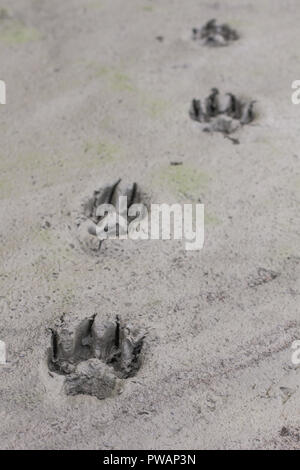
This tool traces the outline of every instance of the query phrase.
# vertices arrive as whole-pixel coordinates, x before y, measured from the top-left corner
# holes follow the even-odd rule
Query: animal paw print
[[[253,108],[255,101],[251,101],[250,103],[245,103],[240,100],[232,93],[227,93],[224,97],[220,97],[219,90],[216,88],[212,88],[210,95],[205,99],[203,104],[199,99],[193,99],[189,113],[192,120],[206,124],[203,130],[209,132],[220,132],[227,136],[242,126],[248,124],[254,120],[255,116]]]
[[[83,210],[81,216],[77,219],[78,235],[79,240],[85,249],[91,250],[98,253],[105,238],[109,238],[108,227],[113,224],[116,237],[126,229],[128,224],[136,217],[129,216],[129,209],[135,204],[140,204],[145,196],[136,183],[126,186],[121,186],[121,178],[113,184],[95,190],[92,196],[83,202]],[[115,227],[111,219],[115,215],[107,214],[105,216],[99,212],[100,206],[108,204],[114,207],[118,214],[118,219]],[[102,232],[103,237],[100,236]],[[124,199],[126,196],[127,200]]]
[[[64,390],[67,395],[85,394],[95,396],[99,399],[103,399],[113,395],[121,385],[123,380],[135,375],[140,368],[142,358],[141,354],[145,336],[129,326],[122,323],[118,317],[113,321],[103,321],[99,315],[84,319],[75,329],[63,317],[55,328],[51,329],[51,346],[48,351],[48,364],[49,370],[58,374],[65,375]]]
[[[193,28],[193,40],[200,40],[204,43],[202,44],[213,47],[220,47],[229,45],[232,42],[239,39],[239,35],[236,31],[226,24],[222,24],[218,25],[215,19],[211,19],[201,28]]]

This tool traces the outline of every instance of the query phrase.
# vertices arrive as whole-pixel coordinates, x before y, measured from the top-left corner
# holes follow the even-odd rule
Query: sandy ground
[[[300,107],[291,104],[291,82],[299,77],[300,8],[298,0],[185,0],[2,0],[0,27],[1,78],[7,83],[7,104],[1,107],[0,212],[1,216],[0,339],[7,343],[7,366],[0,366],[0,448],[7,449],[182,449],[300,448],[300,374],[291,361],[291,343],[300,337],[299,302],[299,189]],[[125,381],[122,394],[101,401],[89,396],[69,397],[55,387],[44,360],[51,340],[48,329],[65,311],[79,319],[94,314],[119,316],[148,332],[142,367],[136,376]],[[83,250],[78,242],[75,219],[83,197],[102,184],[110,183],[120,177],[129,182],[137,181],[154,202],[204,202],[206,214],[205,246],[201,252],[186,252],[181,241],[107,242],[99,256]],[[239,146],[221,136],[203,133],[198,125],[187,117],[191,98],[206,96],[212,85],[257,101],[257,119],[238,134]],[[242,38],[227,48],[208,49],[191,40],[191,29],[214,17],[228,22],[240,32]],[[261,267],[280,274],[273,281],[261,283],[257,271]],[[184,162],[179,168],[169,165],[173,160]]]

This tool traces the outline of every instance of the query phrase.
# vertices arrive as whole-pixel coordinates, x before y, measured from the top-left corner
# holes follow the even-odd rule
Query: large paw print
[[[92,196],[83,202],[83,207],[82,214],[77,218],[78,235],[78,239],[85,249],[91,250],[95,252],[99,252],[103,241],[99,235],[102,229],[100,225],[106,226],[106,221],[110,221],[107,215],[104,222],[104,216],[99,214],[99,209],[102,204],[111,204],[117,211],[119,216],[118,221],[126,220],[127,222],[124,226],[130,223],[134,218],[129,215],[128,211],[133,204],[140,204],[145,201],[146,197],[141,191],[136,182],[127,186],[121,185],[121,178],[113,184],[102,187],[94,191]],[[122,227],[118,222],[116,229],[116,236],[121,232]],[[123,197],[127,197],[127,201],[125,205],[120,205],[120,201],[124,201]]]
[[[226,46],[235,40],[239,39],[239,35],[236,31],[226,24],[222,24],[218,25],[215,19],[211,19],[201,28],[193,28],[193,39],[202,41],[204,45],[215,47]]]
[[[230,134],[238,129],[242,126],[248,124],[254,120],[255,116],[253,108],[255,101],[244,103],[233,94],[228,92],[224,97],[220,97],[219,91],[217,88],[213,88],[209,96],[204,101],[204,103],[197,99],[193,99],[189,113],[191,119],[204,124],[203,130],[209,132],[220,132],[226,135]]]
[[[122,380],[134,376],[141,366],[141,354],[145,335],[141,334],[127,325],[123,324],[118,317],[113,321],[102,321],[99,315],[84,319],[78,326],[75,330],[63,317],[59,324],[51,330],[51,346],[48,351],[48,366],[50,371],[67,376],[65,380],[64,389],[67,395],[87,394],[102,399],[112,395],[120,385]]]

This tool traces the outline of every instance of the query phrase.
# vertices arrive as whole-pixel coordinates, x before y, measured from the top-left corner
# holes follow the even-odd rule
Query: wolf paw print
[[[226,46],[235,41],[239,39],[238,33],[227,24],[222,24],[218,25],[215,19],[211,19],[201,28],[193,28],[192,32],[193,34],[192,38],[195,40],[199,40],[205,45],[213,47],[219,47]]]
[[[198,99],[193,99],[191,105],[189,113],[191,119],[205,125],[202,130],[209,132],[220,132],[227,136],[243,126],[253,121],[255,117],[254,110],[254,106],[255,100],[245,104],[232,93],[227,93],[224,97],[220,97],[219,91],[217,88],[213,88],[209,96],[205,99],[203,103]]]
[[[113,395],[124,379],[134,376],[140,368],[142,359],[142,350],[145,336],[129,326],[122,323],[118,317],[113,321],[103,321],[97,314],[80,322],[76,329],[63,318],[51,331],[51,345],[48,351],[48,366],[50,371],[58,374],[65,375],[64,389],[67,395],[87,394],[95,396],[100,399]]]

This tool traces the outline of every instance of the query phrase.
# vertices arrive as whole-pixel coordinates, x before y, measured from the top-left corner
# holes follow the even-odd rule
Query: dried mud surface
[[[300,107],[291,104],[291,82],[299,77],[298,54],[300,12],[298,0],[230,0],[214,1],[150,0],[2,0],[0,18],[1,79],[7,81],[7,104],[0,107],[2,139],[0,161],[0,338],[7,344],[7,364],[0,367],[0,447],[6,449],[224,449],[299,448],[300,372],[291,362],[292,342],[300,338],[299,299],[299,191]],[[106,241],[97,256],[92,249],[82,249],[76,224],[84,200],[92,197],[94,191],[119,180],[138,183],[154,202],[204,202],[205,206],[205,247],[199,252],[186,252],[182,241]],[[60,318],[72,317],[71,332],[97,312],[99,322],[119,320],[146,334],[139,371],[125,379],[104,361],[88,354],[70,374],[59,374],[47,367],[51,333]],[[255,98],[255,120],[232,134],[240,144],[234,145],[220,133],[201,132],[201,125],[189,118],[188,111],[192,98],[205,97],[213,87],[234,93],[243,103]],[[206,47],[191,38],[192,28],[204,25],[213,18],[238,32],[239,38],[225,47]]]

